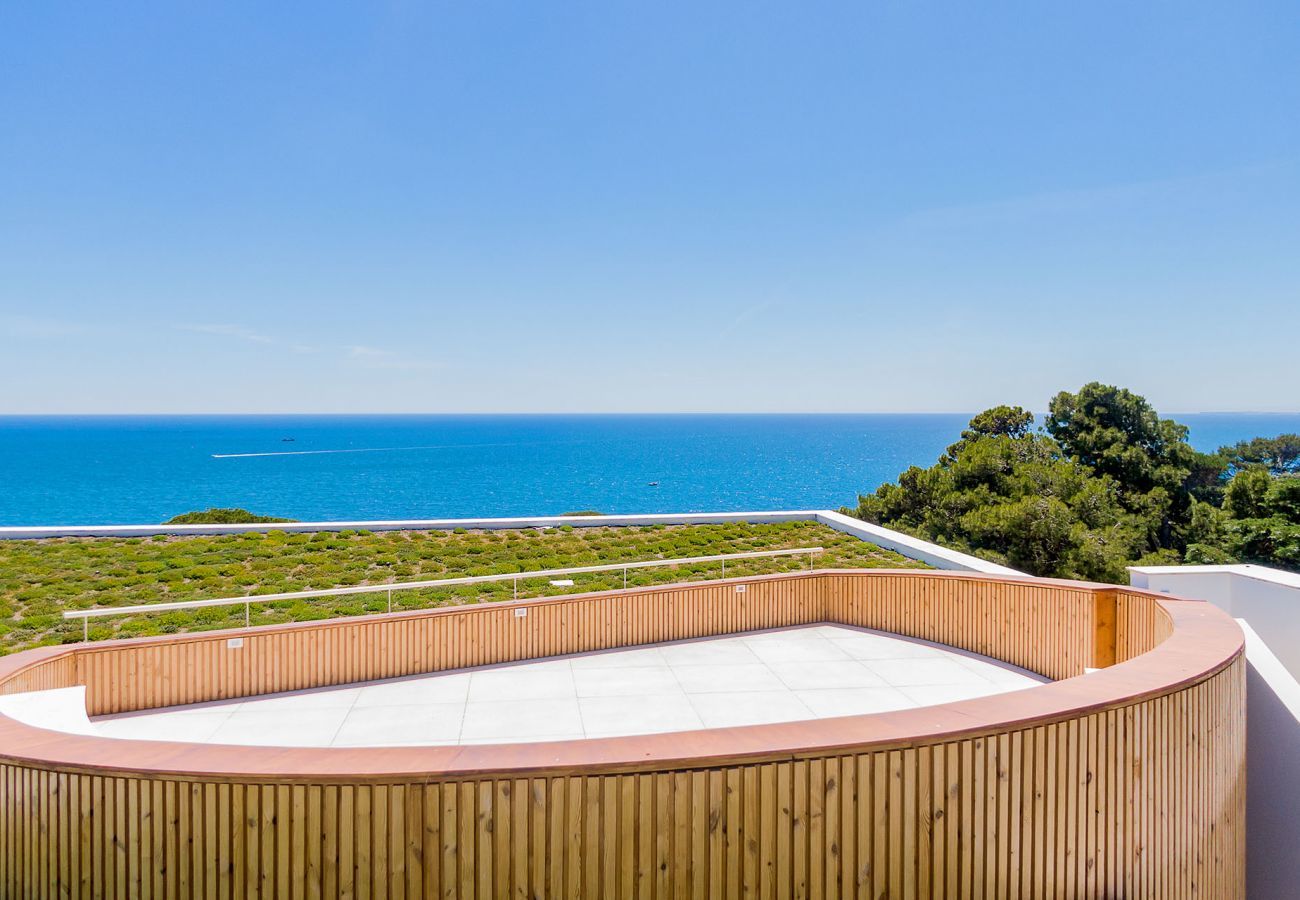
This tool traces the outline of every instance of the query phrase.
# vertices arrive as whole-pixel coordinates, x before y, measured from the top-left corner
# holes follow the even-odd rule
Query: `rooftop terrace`
[[[968,888],[984,896],[1245,896],[1245,671],[1240,628],[1215,607],[1137,589],[984,573],[820,566],[814,571],[664,571],[689,582],[633,586],[581,583],[563,596],[469,597],[409,609],[348,610],[337,618],[208,631],[217,621],[162,622],[177,633],[39,647],[0,658],[0,891],[12,895],[274,895],[365,896],[552,897],[953,896]],[[977,568],[982,562],[916,547],[886,530],[822,512],[815,519],[859,538],[905,549],[940,567]],[[251,578],[302,551],[282,536],[236,537],[234,546],[250,550],[235,577]],[[34,721],[50,692],[74,698],[76,715],[60,723]],[[512,535],[480,536],[485,552],[509,551]],[[556,530],[513,536],[517,550]],[[791,543],[833,546],[833,540],[800,535]]]
[[[1034,687],[1048,679],[998,661],[942,645],[849,626],[822,624],[680,641],[323,688],[99,717],[93,720],[93,733],[116,738],[303,747],[339,747],[510,743],[635,735],[857,715],[946,703]]]

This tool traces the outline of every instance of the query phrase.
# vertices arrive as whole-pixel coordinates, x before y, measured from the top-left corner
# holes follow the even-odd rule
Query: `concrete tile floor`
[[[92,727],[105,737],[280,746],[391,746],[539,741],[667,732],[861,714],[943,703],[1032,687],[1047,680],[1011,666],[948,647],[847,626],[823,624],[609,651],[246,699],[94,718]]]

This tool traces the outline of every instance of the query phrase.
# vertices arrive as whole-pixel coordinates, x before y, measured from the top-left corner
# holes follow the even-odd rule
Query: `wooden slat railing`
[[[1244,895],[1244,680],[1240,630],[1214,607],[1108,586],[924,572],[881,571],[790,575],[532,601],[521,619],[508,604],[45,650],[0,661],[0,689],[85,683],[95,708],[134,708],[816,621],[837,621],[935,640],[993,655],[1062,679],[1027,691],[896,713],[687,733],[528,745],[347,750],[228,747],[121,741],[46,732],[0,717],[0,895],[19,897],[567,897],[1240,897]],[[1110,652],[1116,665],[1081,676]]]

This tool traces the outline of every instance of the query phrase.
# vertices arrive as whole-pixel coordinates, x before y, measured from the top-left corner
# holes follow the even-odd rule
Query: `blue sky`
[[[1300,410],[1300,36],[1293,3],[458,3],[69,4],[45,0],[0,5],[0,412],[561,411],[967,411],[1006,401],[1041,409],[1053,392],[1098,379],[1135,388],[1165,410]]]

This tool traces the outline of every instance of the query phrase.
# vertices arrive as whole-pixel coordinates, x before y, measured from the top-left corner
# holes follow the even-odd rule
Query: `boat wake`
[[[498,442],[490,443],[430,445],[399,447],[358,448],[253,452],[237,453],[215,453],[209,455],[214,459],[224,459],[332,454],[391,452],[472,449],[499,447],[511,447],[535,445],[568,444],[587,443],[579,440],[575,441]]]
[[[217,454],[211,454],[211,458],[218,459],[306,455],[389,452],[449,449],[455,446],[465,445],[432,445],[430,446],[397,447],[332,449],[237,453]]]

